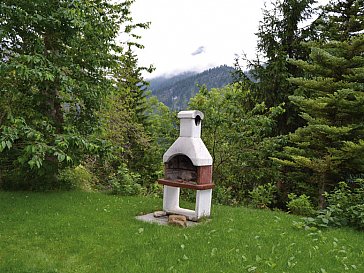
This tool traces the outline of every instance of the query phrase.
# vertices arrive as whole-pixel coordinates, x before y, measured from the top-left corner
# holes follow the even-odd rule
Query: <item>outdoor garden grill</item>
[[[182,111],[177,114],[180,121],[180,136],[164,154],[163,159],[165,170],[164,178],[157,181],[164,185],[163,206],[163,210],[169,214],[176,214],[185,215],[190,220],[196,221],[202,217],[206,217],[210,216],[213,183],[212,182],[212,158],[201,138],[201,122],[204,117],[203,113],[194,109],[193,111]],[[196,190],[196,198],[195,211],[179,207],[180,188],[186,188]]]

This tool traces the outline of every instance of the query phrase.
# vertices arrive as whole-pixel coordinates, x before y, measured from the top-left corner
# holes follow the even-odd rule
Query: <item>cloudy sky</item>
[[[253,59],[256,45],[256,39],[255,35],[259,22],[262,18],[262,10],[265,0],[136,0],[132,7],[132,15],[135,22],[151,22],[150,29],[138,33],[142,36],[141,43],[146,47],[142,50],[137,52],[141,66],[152,64],[157,68],[152,75],[148,75],[147,78],[166,74],[170,75],[189,70],[203,71],[208,68],[224,64],[233,65],[235,54],[241,55],[244,51],[249,57]]]

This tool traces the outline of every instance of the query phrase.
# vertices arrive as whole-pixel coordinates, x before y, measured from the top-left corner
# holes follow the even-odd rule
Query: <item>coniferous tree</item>
[[[286,159],[277,160],[282,164],[296,168],[311,174],[310,182],[316,189],[320,207],[324,206],[324,192],[330,190],[340,181],[364,172],[364,160],[362,156],[364,149],[364,44],[364,35],[359,35],[347,41],[340,42],[334,41],[319,47],[312,47],[310,62],[302,61],[291,62],[303,69],[306,73],[305,78],[292,78],[291,81],[299,86],[298,91],[300,95],[290,96],[291,101],[299,107],[302,112],[302,116],[307,122],[307,126],[298,129],[290,136],[291,146],[285,147]]]
[[[278,126],[275,134],[284,134],[292,131],[302,124],[302,120],[298,117],[296,108],[289,101],[288,96],[293,94],[295,88],[287,79],[291,76],[300,76],[302,71],[288,62],[288,58],[301,59],[307,59],[309,53],[305,47],[300,44],[309,37],[310,33],[306,28],[300,28],[299,24],[312,16],[313,12],[312,6],[315,1],[311,0],[297,1],[299,0],[278,0],[272,3],[272,9],[263,9],[263,19],[260,23],[257,35],[258,39],[257,49],[258,53],[258,59],[249,63],[249,75],[243,72],[237,61],[236,67],[238,68],[238,80],[243,82],[243,90],[247,86],[252,90],[251,95],[251,105],[253,108],[255,103],[263,102],[269,107],[285,104],[285,113],[278,118]]]
[[[364,30],[364,0],[331,0],[327,5],[323,6],[318,19],[314,21],[310,27],[311,32],[312,36],[317,40],[324,41],[328,41],[332,40],[341,41],[347,40],[349,36],[353,35],[357,32]]]
[[[305,72],[303,78],[290,79],[290,82],[299,86],[295,96],[290,97],[291,101],[299,107],[303,117],[309,125],[300,129],[290,136],[291,140],[294,144],[285,148],[291,158],[284,164],[289,165],[295,162],[292,166],[301,166],[311,179],[311,184],[316,189],[320,205],[324,206],[323,192],[332,188],[340,179],[344,179],[351,174],[355,175],[360,171],[355,158],[358,151],[352,153],[352,159],[345,158],[351,154],[343,155],[344,142],[349,145],[352,141],[354,146],[360,150],[360,137],[352,134],[358,130],[351,127],[360,126],[362,111],[361,93],[363,84],[360,78],[362,64],[360,60],[360,55],[362,51],[360,31],[364,28],[363,13],[363,0],[338,1],[332,1],[327,5],[321,8],[321,12],[319,16],[307,30],[310,34],[311,40],[307,45],[312,45],[311,61],[291,61],[291,64],[301,68]],[[346,118],[351,115],[355,117],[351,122]],[[355,93],[343,95],[350,89]],[[328,130],[324,133],[317,133],[324,128]],[[346,111],[352,111],[352,114],[342,114]],[[352,36],[358,36],[349,41]],[[353,109],[357,105],[357,110]]]

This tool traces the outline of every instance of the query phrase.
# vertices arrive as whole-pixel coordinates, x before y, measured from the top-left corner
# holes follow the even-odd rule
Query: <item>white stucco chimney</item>
[[[193,111],[183,111],[179,112],[177,116],[180,120],[180,137],[187,137],[200,138],[201,136],[201,120],[203,120],[204,116],[202,112],[195,110]]]
[[[190,111],[182,111],[178,113],[178,117],[180,120],[180,135],[179,137],[166,152],[163,157],[164,163],[168,162],[173,156],[182,154],[190,158],[194,166],[203,166],[212,165],[212,158],[201,138],[201,124],[204,117],[203,113],[197,110],[192,110]]]

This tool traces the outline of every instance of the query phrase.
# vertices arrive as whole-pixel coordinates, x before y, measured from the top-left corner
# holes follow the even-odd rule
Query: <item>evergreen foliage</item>
[[[298,61],[291,62],[306,71],[306,76],[301,78],[293,78],[289,80],[299,86],[298,94],[290,97],[291,101],[299,107],[302,112],[301,116],[307,121],[307,126],[298,129],[290,135],[290,141],[292,145],[285,147],[287,159],[279,161],[285,165],[300,169],[311,174],[309,182],[314,184],[320,201],[320,207],[324,206],[323,192],[332,190],[338,182],[344,180],[350,175],[358,175],[364,172],[364,163],[362,155],[364,151],[364,91],[364,35],[360,35],[347,41],[339,42],[330,42],[320,47],[312,47],[310,62]]]
[[[186,109],[188,102],[199,90],[199,86],[204,85],[209,89],[222,87],[233,82],[232,72],[235,70],[231,67],[225,65],[209,69],[200,73],[187,72],[170,78],[159,77],[151,80],[150,88],[152,92],[157,98],[171,109],[174,110],[181,110]]]
[[[104,176],[106,181],[111,180],[115,181],[114,177],[119,173],[121,168],[123,173],[128,169],[132,172],[142,171],[140,164],[145,155],[145,151],[150,149],[151,140],[146,130],[147,120],[146,112],[148,107],[145,91],[147,84],[143,79],[142,74],[142,70],[151,71],[152,68],[138,67],[137,62],[137,58],[131,48],[132,44],[128,44],[128,49],[123,56],[123,62],[118,68],[115,80],[115,89],[107,96],[102,108],[98,113],[102,131],[100,136],[111,144],[110,155],[108,159],[96,157],[102,163],[95,168],[95,172],[99,169],[109,170],[104,173],[99,173],[99,175]],[[135,43],[133,45],[141,46]]]
[[[292,131],[304,123],[297,115],[297,110],[289,101],[288,96],[293,94],[295,87],[287,79],[291,76],[298,76],[302,75],[302,71],[288,62],[288,58],[303,59],[307,59],[308,55],[308,50],[300,43],[310,37],[310,32],[305,28],[300,28],[299,24],[310,18],[313,13],[312,4],[316,1],[312,0],[276,0],[271,4],[273,8],[265,8],[263,11],[263,20],[260,22],[257,34],[258,41],[257,46],[257,59],[252,61],[248,60],[245,56],[244,61],[248,62],[248,67],[252,76],[249,76],[239,64],[239,59],[236,60],[237,76],[237,81],[243,82],[242,89],[251,88],[251,108],[257,103],[264,102],[267,107],[277,106],[284,102],[286,110],[284,114],[278,117],[278,125],[274,135],[284,134]]]
[[[347,37],[361,31],[363,31],[364,27],[364,0],[334,0],[329,2],[326,6],[322,7],[322,10],[317,20],[311,25],[312,33],[317,40],[326,41],[333,41],[331,40],[342,41],[347,40]]]

